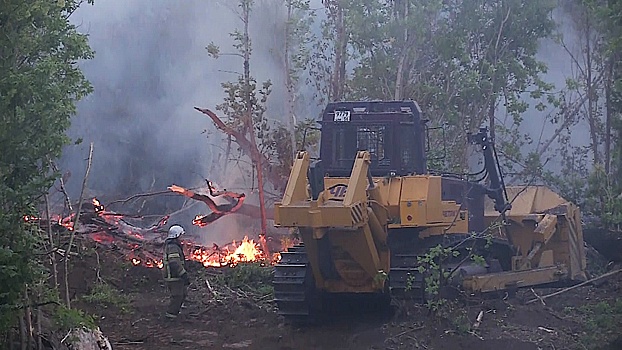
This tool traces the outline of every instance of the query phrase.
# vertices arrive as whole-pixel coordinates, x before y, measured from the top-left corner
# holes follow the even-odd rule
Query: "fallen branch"
[[[526,302],[525,304],[530,304],[540,300],[540,301],[569,291],[599,280],[616,274],[620,272],[622,272],[622,269],[618,269],[604,274],[598,277],[591,279],[570,287],[561,290],[541,297],[540,298],[531,300]]]

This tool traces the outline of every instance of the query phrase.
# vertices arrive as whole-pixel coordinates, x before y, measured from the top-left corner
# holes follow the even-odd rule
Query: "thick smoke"
[[[220,83],[228,80],[235,81],[242,68],[242,60],[234,56],[224,56],[216,61],[208,56],[205,48],[211,41],[222,47],[221,52],[232,52],[230,32],[241,26],[234,1],[194,1],[175,2],[159,0],[108,0],[96,2],[94,6],[83,6],[71,17],[81,33],[88,33],[91,46],[96,52],[94,60],[80,63],[95,92],[80,103],[70,131],[70,137],[84,139],[80,145],[67,147],[60,164],[63,171],[73,174],[67,184],[72,198],[78,198],[89,143],[94,142],[94,153],[89,185],[90,195],[96,195],[104,201],[128,197],[132,194],[164,190],[173,183],[186,187],[203,186],[205,178],[230,187],[241,186],[234,180],[243,177],[234,167],[223,178],[215,178],[222,163],[216,163],[224,143],[222,134],[215,129],[207,117],[193,110],[193,105],[213,108],[222,101],[224,96]],[[275,6],[259,2],[251,20],[254,46],[251,68],[258,81],[279,77],[282,72],[278,50],[278,36],[264,34],[278,30],[278,23],[283,23],[282,10]],[[142,213],[165,213],[180,209],[185,199],[179,196],[160,196],[147,200]],[[221,242],[231,238],[226,231],[238,231],[229,225],[236,220],[225,218],[202,231],[218,233],[206,240]],[[182,221],[188,228],[191,217],[207,210],[200,202],[171,221]],[[283,90],[276,83],[269,107],[280,117]]]

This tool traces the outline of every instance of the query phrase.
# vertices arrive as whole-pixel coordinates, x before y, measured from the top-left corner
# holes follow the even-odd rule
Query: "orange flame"
[[[207,224],[201,221],[205,216],[206,215],[196,215],[192,222],[192,224],[196,226],[201,227],[207,226]]]
[[[98,213],[104,211],[104,206],[95,198],[92,199],[92,204],[94,205],[94,209],[96,213]]]
[[[197,247],[191,250],[191,253],[188,259],[200,262],[206,267],[212,267],[233,266],[239,263],[267,260],[267,258],[260,248],[260,245],[252,240],[245,236],[239,245],[234,241],[232,245],[233,251],[228,247],[221,249],[217,247],[214,249],[207,249],[203,247]]]

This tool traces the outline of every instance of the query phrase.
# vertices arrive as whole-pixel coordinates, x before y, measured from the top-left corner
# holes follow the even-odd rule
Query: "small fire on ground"
[[[244,237],[243,241],[237,242],[233,242],[221,248],[215,244],[210,248],[198,245],[191,242],[182,242],[185,251],[186,259],[199,262],[206,267],[215,267],[234,266],[241,263],[262,262],[273,264],[280,260],[280,254],[276,253],[269,259],[261,249],[260,245],[248,237]],[[148,267],[154,267],[163,268],[163,260],[149,257],[140,257],[136,256],[131,258],[132,264],[136,266],[141,265]]]

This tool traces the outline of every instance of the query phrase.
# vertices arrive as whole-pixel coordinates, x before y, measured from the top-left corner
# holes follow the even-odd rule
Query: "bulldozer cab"
[[[322,127],[320,151],[321,167],[324,175],[333,176],[349,176],[351,172],[357,152],[363,150],[368,151],[371,156],[371,163],[369,169],[372,176],[401,176],[426,173],[425,125],[420,108],[414,101],[390,101],[386,102],[337,102],[328,104],[323,113],[321,123]]]

